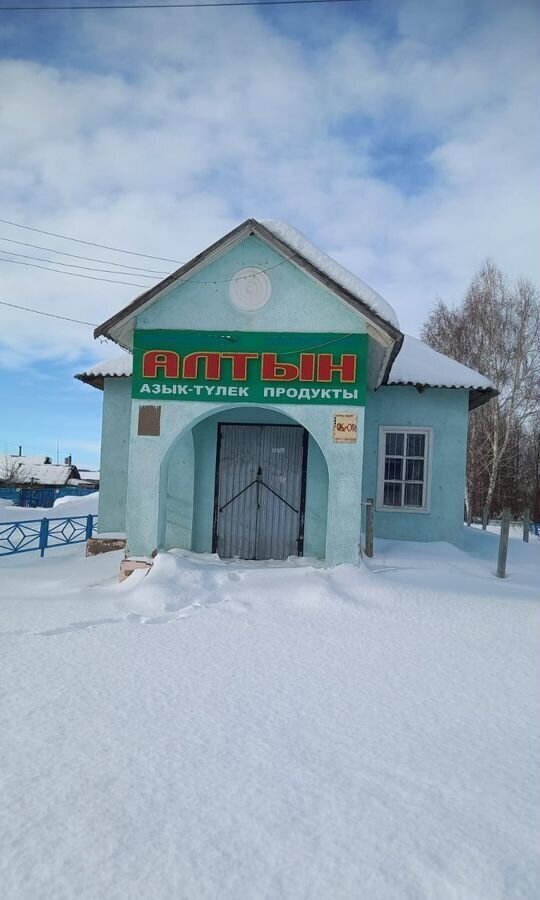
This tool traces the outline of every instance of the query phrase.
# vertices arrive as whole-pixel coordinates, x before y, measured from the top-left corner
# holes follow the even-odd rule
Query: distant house
[[[56,488],[67,486],[73,479],[79,484],[81,476],[76,466],[66,460],[64,464],[53,464],[50,457],[44,456],[24,456],[5,456],[0,462],[0,483],[15,488]]]
[[[77,482],[78,486],[92,488],[96,491],[99,490],[100,476],[99,470],[89,470],[79,469],[80,481]]]
[[[63,465],[53,464],[50,457],[42,456],[5,455],[0,457],[0,496],[9,499],[22,507],[51,507],[59,496],[66,494],[77,493],[80,487],[93,490],[94,488],[81,481],[78,468],[72,464],[68,456]]]

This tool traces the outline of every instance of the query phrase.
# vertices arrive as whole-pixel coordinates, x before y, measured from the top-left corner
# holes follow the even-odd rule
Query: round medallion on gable
[[[244,312],[254,312],[263,308],[270,300],[272,289],[271,281],[264,271],[257,267],[245,267],[234,274],[229,286],[229,294],[232,304],[238,309]]]

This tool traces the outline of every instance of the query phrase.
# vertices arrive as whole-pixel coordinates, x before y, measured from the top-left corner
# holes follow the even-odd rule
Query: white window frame
[[[433,427],[409,426],[402,426],[380,425],[379,429],[378,468],[376,508],[379,511],[398,513],[429,513],[431,509],[432,454],[433,446]],[[384,482],[386,451],[386,433],[418,434],[422,434],[426,436],[425,446],[424,469],[424,489],[423,496],[424,502],[422,507],[404,506],[389,506],[384,504]]]

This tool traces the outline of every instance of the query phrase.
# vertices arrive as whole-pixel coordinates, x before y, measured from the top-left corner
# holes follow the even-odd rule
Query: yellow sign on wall
[[[357,413],[350,413],[338,413],[333,416],[333,438],[334,442],[353,443],[357,442]]]

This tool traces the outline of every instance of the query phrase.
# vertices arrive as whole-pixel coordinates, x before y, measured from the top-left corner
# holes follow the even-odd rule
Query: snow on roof
[[[494,385],[484,376],[472,369],[438,352],[420,340],[409,335],[405,335],[401,349],[392,366],[387,383],[391,385],[406,384],[488,391],[495,391]],[[76,377],[95,386],[103,387],[103,377],[129,377],[132,373],[133,357],[125,352],[121,357],[115,357],[98,363]]]
[[[397,315],[392,306],[374,290],[359,278],[314,245],[303,235],[291,226],[281,221],[269,219],[262,219],[260,224],[305,258],[330,278],[348,291],[383,319],[399,329],[399,323]]]
[[[78,470],[72,465],[36,464],[28,463],[26,457],[11,457],[11,461],[21,459],[15,471],[11,470],[11,481],[21,484],[28,484],[32,482],[36,484],[49,485],[65,485],[72,476],[73,472]]]
[[[132,373],[133,360],[131,354],[126,352],[121,355],[99,362],[87,369],[83,372],[75,375],[75,378],[83,382],[99,389],[103,389],[103,381],[104,377],[129,377]]]
[[[405,334],[402,347],[392,366],[388,379],[388,384],[416,384],[437,387],[479,389],[495,391],[494,385],[484,376],[470,368],[438,352],[420,340]]]
[[[122,355],[99,362],[84,371],[81,375],[89,378],[94,377],[117,377],[128,376],[132,374],[132,355],[124,352]]]
[[[49,456],[16,455],[14,454],[9,458],[15,461],[19,460],[21,464],[28,465],[44,465],[49,464],[52,462]]]

